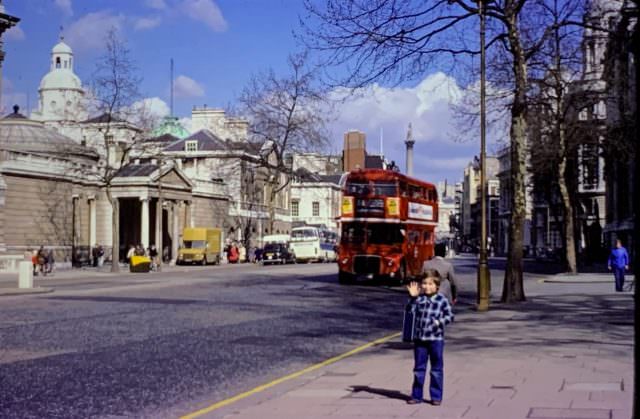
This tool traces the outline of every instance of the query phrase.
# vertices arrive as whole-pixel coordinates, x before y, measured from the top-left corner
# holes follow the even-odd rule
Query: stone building
[[[604,58],[606,53],[608,38],[607,32],[596,28],[607,28],[616,21],[621,4],[618,0],[597,0],[590,3],[584,19],[588,26],[584,29],[583,42],[583,72],[581,80],[572,83],[569,90],[570,115],[572,122],[576,127],[574,136],[579,136],[568,140],[578,145],[575,158],[576,166],[574,171],[575,179],[575,222],[578,253],[582,260],[589,263],[603,260],[606,256],[603,246],[603,231],[606,221],[605,188],[605,167],[604,150],[609,142],[607,130],[607,99],[610,94],[607,83],[603,77],[604,71]]]
[[[605,173],[606,191],[606,222],[603,230],[605,247],[613,247],[616,239],[621,239],[632,256],[638,251],[638,244],[633,242],[634,212],[638,211],[638,198],[633,199],[635,184],[639,180],[635,177],[637,164],[633,153],[638,146],[637,142],[638,118],[636,106],[637,87],[635,82],[638,78],[636,64],[639,58],[634,56],[632,41],[637,22],[637,5],[630,1],[623,1],[620,7],[620,11],[614,20],[608,22],[611,32],[608,37],[607,50],[604,61],[604,70],[603,77],[609,88],[609,94],[607,100],[607,118],[606,123],[611,136],[610,146],[605,148],[606,169]]]
[[[14,261],[21,258],[25,252],[43,245],[55,251],[57,263],[71,263],[72,251],[83,243],[89,244],[96,230],[95,211],[96,197],[100,194],[97,182],[86,175],[97,164],[99,157],[96,152],[45,126],[43,122],[27,119],[15,106],[13,112],[0,120],[0,177],[3,190],[3,198],[0,202],[0,242],[4,244],[0,250],[1,269],[16,269]]]

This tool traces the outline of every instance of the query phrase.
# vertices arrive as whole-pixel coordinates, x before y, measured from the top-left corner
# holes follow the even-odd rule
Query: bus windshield
[[[341,238],[341,244],[380,244],[395,245],[402,244],[404,240],[405,232],[404,226],[399,224],[381,223],[344,223]]]
[[[318,234],[316,230],[314,229],[301,229],[297,230],[292,230],[291,234],[291,238],[294,240],[313,240],[318,238]]]
[[[186,240],[185,242],[184,240],[184,248],[191,248],[195,249],[206,248],[206,241],[199,240],[193,241]]]

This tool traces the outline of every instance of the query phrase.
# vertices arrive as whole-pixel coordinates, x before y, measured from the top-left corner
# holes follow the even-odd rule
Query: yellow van
[[[222,233],[220,229],[216,228],[193,227],[193,228],[184,228],[182,238],[182,245],[178,251],[177,264],[196,263],[204,265],[212,263],[220,264],[221,256]]]

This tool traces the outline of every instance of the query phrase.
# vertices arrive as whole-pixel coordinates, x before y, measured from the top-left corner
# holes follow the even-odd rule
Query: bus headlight
[[[345,258],[340,262],[344,265],[346,265],[349,261],[349,259],[347,258]]]

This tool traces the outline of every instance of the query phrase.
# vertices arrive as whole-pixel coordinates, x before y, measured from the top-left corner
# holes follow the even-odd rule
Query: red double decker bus
[[[338,261],[340,283],[351,283],[360,275],[365,275],[369,278],[388,278],[402,283],[409,277],[419,274],[425,261],[433,257],[435,236],[434,231],[438,221],[437,191],[434,185],[404,175],[394,171],[378,169],[363,169],[350,172],[343,181],[342,213],[340,218],[341,226],[341,236]]]

